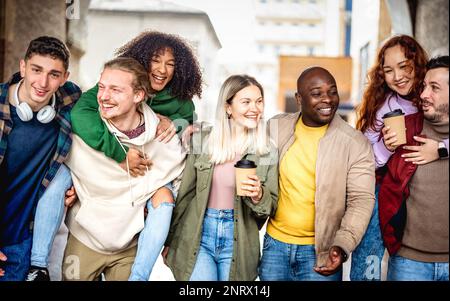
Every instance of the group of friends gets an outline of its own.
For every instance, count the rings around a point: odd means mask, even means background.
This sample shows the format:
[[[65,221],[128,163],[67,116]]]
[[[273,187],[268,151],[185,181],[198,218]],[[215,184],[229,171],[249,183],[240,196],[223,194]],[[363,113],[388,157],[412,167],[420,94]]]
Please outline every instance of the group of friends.
[[[296,96],[300,112],[279,114],[266,122],[263,117],[265,102],[263,87],[254,77],[243,74],[228,76],[219,92],[214,125],[196,122],[193,98],[202,94],[202,72],[189,43],[179,36],[155,31],[145,31],[117,50],[115,58],[105,63],[97,85],[85,92],[68,80],[70,52],[58,38],[43,36],[32,40],[20,64],[20,70],[0,87],[0,281],[49,281],[49,255],[57,232],[64,218],[69,231],[62,266],[62,280],[115,280],[148,281],[157,258],[161,255],[177,281],[251,281],[258,278],[263,281],[342,281],[342,264],[351,257],[350,280],[380,280],[382,259],[386,249],[389,254],[387,280],[449,280],[448,259],[449,205],[448,184],[449,56],[441,56],[430,59],[417,41],[406,35],[394,36],[384,42],[368,75],[355,130],[337,114],[339,95],[335,77],[323,67],[313,66],[299,72]],[[383,115],[399,108],[405,115],[407,144],[398,145],[396,132],[383,124]],[[241,158],[255,162],[257,173],[236,184],[235,165]],[[265,224],[266,230],[261,253],[259,233]],[[237,184],[245,193],[236,195]]]

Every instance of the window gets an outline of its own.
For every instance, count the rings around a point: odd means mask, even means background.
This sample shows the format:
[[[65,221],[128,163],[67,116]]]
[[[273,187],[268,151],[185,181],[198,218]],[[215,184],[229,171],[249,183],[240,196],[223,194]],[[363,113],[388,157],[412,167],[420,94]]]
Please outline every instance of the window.
[[[366,75],[368,71],[369,65],[369,47],[370,43],[366,43],[361,49],[360,47],[359,60],[360,69],[359,72],[359,80],[358,95],[358,99],[362,100],[363,92],[366,82]]]
[[[258,47],[259,52],[262,53],[265,51],[265,46],[263,44],[259,44]]]
[[[275,45],[274,48],[275,54],[278,55],[280,54],[280,49],[281,49],[279,45]]]

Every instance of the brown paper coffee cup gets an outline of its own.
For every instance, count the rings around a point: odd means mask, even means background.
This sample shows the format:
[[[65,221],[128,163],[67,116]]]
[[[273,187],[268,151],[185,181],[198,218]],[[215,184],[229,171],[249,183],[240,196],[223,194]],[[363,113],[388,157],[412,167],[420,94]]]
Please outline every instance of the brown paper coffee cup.
[[[405,144],[407,143],[406,136],[405,115],[400,111],[402,110],[396,110],[388,113],[383,116],[383,120],[385,125],[390,127],[390,132],[394,132],[397,133],[397,141],[392,145],[396,146],[400,145]]]
[[[241,186],[246,185],[241,183],[243,182],[241,181],[248,180],[248,175],[255,175],[256,173],[256,165],[253,161],[247,160],[241,160],[236,163],[235,167],[236,177],[236,194],[239,196],[245,196],[245,191],[241,190]]]

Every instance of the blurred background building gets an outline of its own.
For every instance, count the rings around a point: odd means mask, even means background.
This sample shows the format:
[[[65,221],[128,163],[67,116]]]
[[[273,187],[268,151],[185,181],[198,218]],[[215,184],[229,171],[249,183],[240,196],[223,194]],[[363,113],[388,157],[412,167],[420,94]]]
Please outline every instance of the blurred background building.
[[[344,55],[343,37],[340,33],[345,33],[342,27],[345,23],[340,21],[344,16],[340,13],[344,0],[279,0],[275,1],[267,0],[254,0],[255,26],[255,40],[257,53],[254,62],[257,78],[262,84],[265,89],[266,99],[270,101],[270,106],[266,107],[268,117],[278,112],[297,111],[294,96],[296,89],[296,79],[306,64],[321,64],[312,57],[336,57]],[[281,60],[296,61],[301,65],[283,64]],[[305,64],[301,64],[302,57],[306,59]]]
[[[144,30],[151,29],[178,34],[188,40],[196,52],[204,74],[204,92],[201,100],[195,99],[199,120],[213,121],[219,88],[224,80],[232,74],[247,73],[257,78],[265,88],[266,108],[266,119],[280,112],[291,111],[297,108],[294,99],[296,77],[307,65],[321,65],[332,70],[339,65],[338,71],[334,74],[338,80],[341,99],[340,113],[353,125],[354,121],[353,107],[359,104],[366,80],[366,74],[374,60],[375,53],[385,39],[395,34],[405,33],[416,37],[431,56],[448,53],[448,0],[234,0],[222,1],[187,0],[0,0],[0,80],[5,81],[18,67],[18,62],[31,39],[44,34],[56,36],[67,42],[72,53],[70,78],[86,90],[97,81],[102,64],[113,56],[116,49]]]
[[[301,71],[311,65],[318,65],[328,68],[337,79],[341,102],[338,113],[353,125],[355,121],[354,107],[359,104],[366,82],[366,74],[373,63],[377,51],[385,39],[396,34],[407,34],[415,37],[432,56],[449,53],[448,0],[201,0],[0,0],[0,81],[5,81],[15,72],[30,40],[42,35],[52,35],[66,41],[71,51],[70,78],[84,89],[90,88],[98,79],[102,64],[113,56],[116,49],[144,30],[151,29],[178,34],[188,40],[198,56],[204,75],[204,91],[202,99],[194,99],[199,120],[213,121],[220,86],[228,76],[238,73],[246,73],[255,77],[265,88],[266,109],[265,118],[281,112],[298,110],[294,97],[297,78]],[[171,275],[159,260],[152,280],[171,280]],[[61,256],[63,247],[53,249],[55,254]]]
[[[110,0],[91,0],[87,17],[88,31],[86,49],[86,53],[80,61],[82,71],[78,82],[83,89],[91,88],[97,81],[103,65],[105,61],[114,57],[114,51],[132,39],[144,30],[156,30],[179,35],[187,40],[196,53],[203,72],[203,79],[205,83],[202,98],[209,99],[217,97],[217,91],[220,87],[219,81],[215,79],[217,64],[215,64],[216,56],[221,45],[215,30],[207,14],[200,10],[160,0],[145,1],[139,0],[128,0],[124,1]],[[196,112],[200,117],[214,115],[214,107],[210,106],[207,101],[200,101],[196,99]]]

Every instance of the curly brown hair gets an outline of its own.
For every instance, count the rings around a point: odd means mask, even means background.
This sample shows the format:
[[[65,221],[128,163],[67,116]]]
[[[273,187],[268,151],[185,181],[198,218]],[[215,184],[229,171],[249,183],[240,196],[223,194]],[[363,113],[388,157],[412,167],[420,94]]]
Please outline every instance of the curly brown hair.
[[[357,110],[358,117],[356,127],[363,132],[369,129],[376,130],[376,114],[383,104],[388,94],[393,92],[386,83],[384,76],[383,68],[386,50],[392,47],[399,45],[405,53],[405,57],[409,59],[415,73],[415,77],[410,96],[413,103],[417,106],[420,101],[421,85],[426,73],[426,66],[428,59],[427,53],[415,39],[406,35],[401,35],[390,38],[379,51],[377,57],[375,64],[367,75],[368,84],[364,92],[362,101]]]
[[[177,97],[183,100],[191,100],[195,94],[200,98],[202,91],[202,76],[198,62],[193,51],[187,42],[177,35],[164,33],[156,31],[144,31],[136,37],[117,50],[115,54],[120,57],[130,57],[136,60],[148,70],[150,70],[150,65],[152,57],[163,52],[166,48],[170,48],[173,52],[175,60],[175,67],[174,74],[172,79],[164,89],[168,88],[172,96]]]

